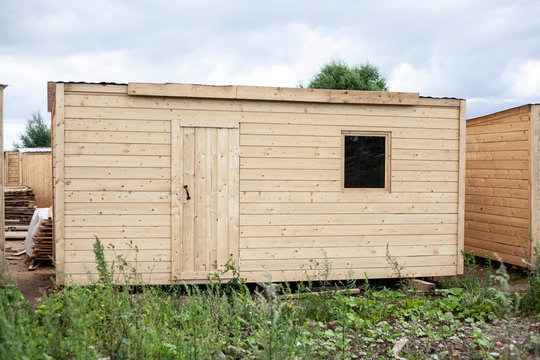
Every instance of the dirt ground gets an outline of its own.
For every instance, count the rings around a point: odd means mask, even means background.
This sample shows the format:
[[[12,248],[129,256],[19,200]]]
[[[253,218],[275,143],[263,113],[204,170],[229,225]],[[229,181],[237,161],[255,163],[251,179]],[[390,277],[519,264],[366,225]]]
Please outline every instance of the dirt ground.
[[[40,304],[43,292],[50,291],[54,285],[53,280],[55,276],[55,270],[51,263],[39,262],[35,262],[35,270],[30,271],[29,268],[31,261],[26,254],[15,256],[13,255],[25,250],[24,240],[6,240],[5,247],[5,255],[8,260],[9,265],[12,276],[17,282],[20,289],[23,294],[28,301],[32,308],[36,308]]]

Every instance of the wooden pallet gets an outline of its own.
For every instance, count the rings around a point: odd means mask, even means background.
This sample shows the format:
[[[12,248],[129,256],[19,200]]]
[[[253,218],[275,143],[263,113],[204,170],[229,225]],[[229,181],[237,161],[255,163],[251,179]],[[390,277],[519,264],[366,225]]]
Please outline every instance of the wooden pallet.
[[[29,257],[36,260],[49,260],[54,259],[54,249],[52,237],[53,229],[53,224],[52,219],[48,218],[41,221],[38,232],[34,238],[35,242],[33,254]]]

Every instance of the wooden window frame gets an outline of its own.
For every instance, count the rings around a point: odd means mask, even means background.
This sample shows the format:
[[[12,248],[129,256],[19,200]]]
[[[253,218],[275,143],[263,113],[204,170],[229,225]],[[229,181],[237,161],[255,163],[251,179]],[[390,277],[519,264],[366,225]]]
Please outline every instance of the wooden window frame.
[[[341,192],[391,192],[391,132],[371,131],[345,130],[342,130],[341,135]],[[385,188],[345,188],[345,136],[354,136],[377,137],[385,137]]]

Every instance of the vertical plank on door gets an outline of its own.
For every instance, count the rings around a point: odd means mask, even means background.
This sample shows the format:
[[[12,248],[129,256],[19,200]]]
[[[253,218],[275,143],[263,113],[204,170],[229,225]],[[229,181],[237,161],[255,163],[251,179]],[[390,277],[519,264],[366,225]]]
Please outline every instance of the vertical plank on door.
[[[217,189],[218,193],[217,212],[217,259],[218,264],[225,264],[227,260],[229,251],[228,246],[228,225],[229,221],[228,210],[228,167],[229,153],[228,149],[229,145],[228,129],[218,129],[217,171]]]
[[[183,216],[182,223],[182,255],[183,259],[182,266],[182,271],[194,271],[194,235],[195,199],[187,200],[186,191],[182,188],[183,192],[181,197],[182,199],[181,203],[183,208],[182,215]],[[188,190],[193,194],[194,187],[195,161],[194,151],[195,149],[195,133],[194,128],[184,128],[183,133],[182,155],[184,160],[183,165],[183,180],[182,187],[186,185],[188,186]]]
[[[214,237],[211,226],[212,222],[211,211],[211,199],[212,171],[211,162],[212,156],[211,149],[212,147],[211,138],[212,128],[205,128],[206,136],[205,147],[205,160],[204,164],[205,168],[205,179],[204,183],[205,187],[204,208],[205,228],[205,239],[204,263],[205,265],[204,270],[208,271],[212,271],[212,259],[211,254],[212,244]]]
[[[206,158],[205,154],[206,150],[206,128],[195,128],[195,147],[194,151],[195,157],[195,170],[194,177],[193,200],[195,209],[194,228],[194,254],[195,252],[194,267],[194,271],[205,271],[205,266],[204,259],[206,258],[205,253],[206,236],[205,232],[206,228],[205,223],[205,203],[206,193],[205,195],[206,187],[205,181],[206,173]]]
[[[212,263],[217,260],[217,252],[218,254],[217,246],[218,242],[217,237],[218,232],[217,227],[217,222],[218,218],[217,214],[218,194],[218,188],[217,165],[218,133],[218,129],[212,127],[211,132],[211,138],[208,140],[211,145],[211,151],[210,166],[212,170],[212,176],[209,182],[211,186],[210,203],[211,232],[213,236],[212,243],[211,251],[209,251],[210,258]]]
[[[228,168],[228,182],[229,186],[228,201],[228,221],[229,225],[228,232],[228,255],[233,256],[233,260],[238,268],[238,266],[239,240],[239,131],[236,129],[228,129],[228,135],[229,139],[228,150],[229,161]]]

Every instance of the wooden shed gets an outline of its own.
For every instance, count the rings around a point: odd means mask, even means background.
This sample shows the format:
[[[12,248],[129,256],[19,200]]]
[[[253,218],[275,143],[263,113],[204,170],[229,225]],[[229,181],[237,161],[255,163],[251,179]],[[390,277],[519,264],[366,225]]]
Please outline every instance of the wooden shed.
[[[465,220],[465,248],[467,252],[473,251],[475,255],[496,259],[495,252],[507,263],[525,266],[524,259],[533,263],[533,245],[540,238],[539,219],[539,160],[539,105],[526,105],[468,120],[467,125],[466,205]]]
[[[15,151],[8,151],[4,152],[4,180],[6,185],[22,185],[29,186],[33,191],[36,196],[36,204],[38,208],[43,208],[52,206],[52,171],[51,148],[28,148]]]
[[[173,279],[201,283],[214,271],[213,264],[235,263],[241,277],[250,282],[264,280],[268,271],[274,281],[296,281],[321,276],[314,263],[330,262],[334,279],[395,277],[395,273],[386,259],[386,252],[398,262],[405,277],[461,274],[464,220],[465,100],[420,97],[415,93],[372,92],[236,86],[214,86],[140,83],[118,84],[50,83],[50,107],[52,111],[56,263],[59,273],[79,282],[86,282],[88,269],[94,270],[94,234],[132,261],[148,284],[167,284]],[[110,259],[115,252],[108,250],[106,254]]]
[[[3,133],[3,92],[7,85],[0,84],[0,147],[3,151],[4,144]],[[1,200],[0,201],[0,229],[4,229],[4,223],[5,225],[4,216],[4,196],[0,196]],[[5,236],[4,231],[0,231],[0,255],[4,255],[5,243]],[[0,193],[3,194],[4,192],[4,180],[3,175],[0,180]],[[4,168],[4,159],[5,158],[1,157],[0,162],[0,169],[3,174]]]

